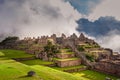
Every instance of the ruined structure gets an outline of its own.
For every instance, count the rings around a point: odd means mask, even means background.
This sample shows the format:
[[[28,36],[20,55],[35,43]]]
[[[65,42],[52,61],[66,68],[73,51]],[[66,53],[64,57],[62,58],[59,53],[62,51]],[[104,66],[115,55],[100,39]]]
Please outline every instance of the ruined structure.
[[[14,42],[9,42],[5,44],[7,45],[1,45],[0,48],[2,49],[7,48],[12,49],[16,49],[23,50],[31,54],[33,54],[37,56],[35,57],[44,60],[50,60],[55,62],[57,66],[61,67],[72,66],[83,64],[88,66],[90,68],[98,71],[107,73],[115,75],[120,76],[120,54],[114,52],[110,49],[103,48],[98,45],[95,41],[90,39],[86,37],[85,37],[83,33],[80,33],[82,34],[78,37],[74,34],[68,37],[67,38],[65,34],[60,35],[62,36],[60,37],[58,37],[54,34],[49,37],[50,36],[42,36],[37,38],[33,38],[27,37],[22,40],[17,40]],[[44,46],[48,44],[47,43],[48,41],[52,42],[53,45],[60,45],[58,46],[62,49],[66,48],[71,49],[74,54],[62,54],[62,51],[61,54],[57,54],[53,55],[55,58],[59,58],[57,59],[50,59],[47,53],[45,52],[44,51]],[[93,59],[91,62],[90,58]],[[72,58],[73,59],[68,59],[68,58]],[[62,59],[64,60],[61,60]]]

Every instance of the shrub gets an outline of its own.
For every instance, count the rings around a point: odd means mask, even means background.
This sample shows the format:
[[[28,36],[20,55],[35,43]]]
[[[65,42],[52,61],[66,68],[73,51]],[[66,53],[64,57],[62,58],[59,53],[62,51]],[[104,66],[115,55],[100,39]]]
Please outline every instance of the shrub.
[[[85,50],[82,46],[78,46],[77,50],[78,49],[80,51],[84,51]]]
[[[95,61],[94,56],[95,55],[87,54],[86,53],[86,57],[89,61],[94,62]]]
[[[47,44],[44,48],[44,51],[47,52],[48,56],[51,56],[55,54],[55,53],[59,53],[60,51],[59,47],[57,45],[53,45],[49,40]]]

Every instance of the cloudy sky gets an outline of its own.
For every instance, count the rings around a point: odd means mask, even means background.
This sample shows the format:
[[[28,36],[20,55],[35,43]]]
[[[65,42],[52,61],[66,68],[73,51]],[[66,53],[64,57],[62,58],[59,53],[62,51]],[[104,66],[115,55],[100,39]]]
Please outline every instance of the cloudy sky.
[[[69,35],[75,33],[78,35],[82,32],[86,34],[86,35],[95,39],[101,46],[111,48],[115,50],[113,51],[120,51],[120,8],[119,10],[120,7],[119,2],[120,4],[120,0],[0,0],[0,40],[1,40],[7,36],[18,36],[22,38],[26,36],[31,36],[31,37],[35,36],[35,37],[43,35],[49,35],[55,33],[58,35],[62,34],[60,33],[64,33],[67,35]]]

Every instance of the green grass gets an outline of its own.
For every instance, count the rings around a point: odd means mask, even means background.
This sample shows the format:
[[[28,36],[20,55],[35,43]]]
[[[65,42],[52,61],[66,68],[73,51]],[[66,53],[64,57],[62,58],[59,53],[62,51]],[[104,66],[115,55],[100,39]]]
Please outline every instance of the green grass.
[[[53,69],[62,70],[60,71],[68,70],[81,68],[85,68],[87,66],[81,65],[77,66],[73,66],[67,67],[60,68],[62,67],[52,67]]]
[[[74,76],[71,74],[57,70],[53,69],[48,67],[35,65],[36,66],[33,66],[31,67],[40,72],[41,72],[41,75],[44,76],[44,80],[89,80],[90,79],[79,77],[81,76]],[[49,79],[48,78],[49,76]]]
[[[106,77],[112,78],[113,80],[117,80],[118,78],[113,76],[108,75],[103,73],[98,72],[89,70],[86,70],[84,71],[73,73],[75,76],[80,76],[85,78],[89,78],[91,80],[105,80]],[[120,79],[120,78],[119,78],[119,79]]]
[[[41,78],[44,80],[88,80],[88,79],[77,76],[79,77],[77,77],[71,74],[57,70],[47,67],[38,65],[31,66],[31,67],[21,63],[17,62],[13,60],[2,58],[0,58],[0,80],[41,80]],[[36,76],[32,77],[26,77],[28,71],[29,71],[32,70],[36,72]]]
[[[33,57],[35,55],[27,54],[26,52],[17,50],[12,50],[6,49],[4,50],[0,50],[1,54],[0,52],[0,56],[2,54],[5,56],[3,57],[14,58],[22,58],[29,57]]]
[[[75,76],[69,73],[64,72],[57,70],[47,67],[39,65],[29,66],[19,62],[15,62],[17,61],[11,59],[6,56],[7,57],[0,57],[0,80],[42,80],[40,79],[47,80],[88,80],[90,79],[79,77],[80,76]],[[36,75],[33,77],[28,77],[26,76],[28,71],[32,71],[31,70],[36,72]],[[0,52],[0,56],[4,56],[4,53],[2,52]]]
[[[54,64],[54,62],[45,61],[38,59],[34,59],[36,60],[32,60],[22,61],[20,62],[28,65],[47,65]]]
[[[61,53],[64,54],[74,54],[74,52],[64,52],[66,53]]]
[[[53,60],[62,61],[67,61],[74,60],[78,60],[80,58],[71,58],[63,59],[57,58],[53,58]]]
[[[39,65],[33,65],[35,64],[39,64],[37,63],[41,62],[41,64],[47,64],[47,62],[43,62],[36,60],[36,63],[33,59],[33,61],[29,61],[24,64],[11,59],[9,58],[14,58],[18,57],[17,58],[23,57],[34,56],[32,55],[26,54],[25,52],[16,50],[0,50],[0,80],[41,80],[41,77],[44,80],[104,80],[106,76],[107,77],[110,77],[114,79],[114,80],[118,78],[108,75],[106,75],[106,74],[93,71],[88,70],[75,73],[72,74],[60,71],[60,69],[59,68],[55,68],[55,66],[53,69],[51,68]],[[36,72],[36,76],[32,77],[26,77],[28,71],[29,71],[32,70]],[[72,67],[61,68],[61,70],[67,70],[75,68],[79,68],[83,66],[78,66],[74,67],[76,66]],[[70,60],[74,60],[77,58],[70,58]],[[30,64],[28,65],[27,65],[26,64]],[[32,66],[28,66],[30,65],[31,65]],[[59,70],[56,70],[57,69]]]
[[[36,80],[40,79],[40,76],[30,77],[26,77],[28,71],[33,70],[35,69],[30,68],[30,67],[18,62],[16,62],[16,61],[5,58],[0,58],[0,80]]]

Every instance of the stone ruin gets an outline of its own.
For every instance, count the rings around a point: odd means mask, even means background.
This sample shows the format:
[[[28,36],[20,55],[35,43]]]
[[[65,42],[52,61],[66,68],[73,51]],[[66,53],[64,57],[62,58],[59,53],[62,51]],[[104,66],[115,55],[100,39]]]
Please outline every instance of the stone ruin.
[[[56,54],[56,58],[61,59],[59,60],[55,60],[55,63],[58,65],[56,66],[63,67],[76,66],[81,64],[81,59],[79,58],[77,58],[76,57],[74,53],[72,54],[66,54],[66,52],[62,52],[61,54]],[[71,58],[75,58],[77,59],[73,59]],[[67,61],[67,59],[68,59],[68,60]]]
[[[75,56],[76,56],[81,59],[80,60],[71,62],[72,63],[68,64],[70,62],[58,62],[58,65],[62,67],[80,63],[81,65],[81,63],[91,67],[93,69],[98,71],[107,73],[115,75],[120,76],[120,54],[116,53],[115,53],[110,49],[103,48],[99,46],[95,41],[90,39],[86,37],[85,37],[83,33],[80,33],[82,34],[78,37],[74,34],[68,37],[67,38],[65,34],[60,35],[62,36],[60,37],[58,37],[54,34],[49,37],[50,36],[43,36],[36,38],[25,37],[23,40],[17,40],[17,41],[13,43],[9,42],[7,46],[0,46],[1,49],[5,48],[23,50],[29,53],[37,55],[36,56],[36,58],[39,58],[43,60],[49,60],[49,56],[48,58],[47,53],[43,52],[42,52],[44,48],[45,44],[46,46],[49,39],[52,43],[53,44],[59,44],[61,48],[65,48],[66,47],[72,49],[72,51],[76,54],[74,55],[57,55],[57,57],[62,58],[70,57]],[[78,45],[82,46],[80,45],[85,45],[88,44],[93,45],[97,45],[100,47],[94,48],[90,48],[84,50],[86,51],[82,52],[78,51],[76,46]],[[93,62],[93,63],[86,59],[85,54],[86,53],[91,53],[97,57],[95,62]]]

